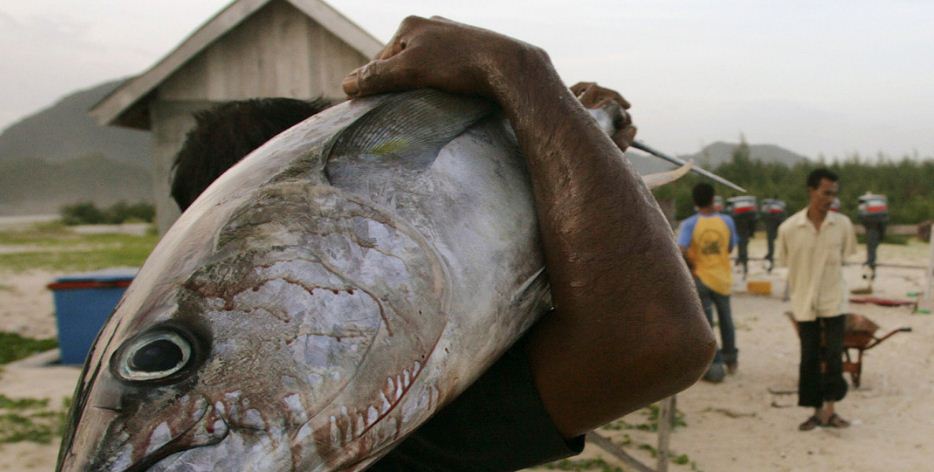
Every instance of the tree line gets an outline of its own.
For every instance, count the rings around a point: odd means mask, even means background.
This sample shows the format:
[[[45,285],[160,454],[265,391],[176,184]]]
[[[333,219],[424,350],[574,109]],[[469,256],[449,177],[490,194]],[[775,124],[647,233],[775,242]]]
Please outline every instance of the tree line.
[[[845,159],[832,162],[816,161],[804,161],[793,166],[750,159],[749,146],[742,142],[733,152],[732,159],[711,170],[747,189],[746,195],[756,196],[760,200],[767,198],[777,198],[785,201],[790,215],[807,206],[806,177],[811,171],[820,167],[826,167],[839,175],[841,211],[856,222],[858,197],[868,191],[887,196],[891,224],[917,224],[934,218],[934,160],[923,160],[905,157],[899,160],[895,160],[882,157],[871,162],[856,155]],[[679,221],[694,213],[691,192],[693,185],[706,179],[690,173],[675,184],[663,186],[654,191],[658,201],[675,201],[676,217]],[[714,184],[718,192],[724,199],[742,194],[725,186]]]

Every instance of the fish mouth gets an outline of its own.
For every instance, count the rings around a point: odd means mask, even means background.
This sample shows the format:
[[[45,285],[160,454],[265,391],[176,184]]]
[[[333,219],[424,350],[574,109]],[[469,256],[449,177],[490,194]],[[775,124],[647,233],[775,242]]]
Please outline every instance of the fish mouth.
[[[230,429],[226,421],[209,405],[189,426],[165,439],[163,444],[154,447],[152,443],[156,435],[151,435],[146,452],[136,452],[147,445],[125,441],[121,441],[93,455],[82,458],[74,458],[72,462],[67,461],[58,470],[63,471],[122,472],[139,472],[151,469],[164,459],[180,452],[215,445],[224,440],[230,434]],[[125,426],[116,428],[109,428],[102,441],[107,444],[107,438],[119,435]],[[92,407],[110,415],[116,414],[109,408]]]
[[[155,466],[161,461],[175,454],[194,449],[212,446],[217,444],[224,440],[230,432],[227,422],[218,416],[213,414],[213,408],[209,408],[198,420],[187,429],[181,432],[168,442],[149,453],[122,471],[123,472],[140,472],[149,470]]]

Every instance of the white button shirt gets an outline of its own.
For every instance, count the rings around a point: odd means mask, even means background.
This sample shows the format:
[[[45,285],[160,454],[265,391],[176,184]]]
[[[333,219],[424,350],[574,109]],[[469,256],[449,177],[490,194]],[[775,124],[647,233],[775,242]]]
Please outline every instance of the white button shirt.
[[[842,267],[845,258],[855,253],[857,248],[855,233],[852,223],[845,215],[830,211],[818,231],[807,217],[807,207],[792,216],[779,226],[777,242],[777,264],[788,267],[787,283],[794,317],[798,321],[814,321],[819,317],[831,317],[848,313],[848,294],[843,276]]]

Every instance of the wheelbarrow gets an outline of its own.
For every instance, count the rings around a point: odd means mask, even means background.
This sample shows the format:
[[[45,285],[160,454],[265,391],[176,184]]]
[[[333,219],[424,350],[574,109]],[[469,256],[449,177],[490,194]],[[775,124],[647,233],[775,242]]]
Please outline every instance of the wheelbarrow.
[[[843,347],[843,372],[849,373],[854,387],[859,389],[861,380],[863,352],[873,348],[897,333],[912,331],[911,327],[903,327],[895,329],[880,337],[875,335],[880,326],[861,314],[846,314]],[[800,334],[798,330],[798,324],[791,312],[784,312],[792,323],[796,332]],[[851,350],[856,350],[855,355],[851,354]]]

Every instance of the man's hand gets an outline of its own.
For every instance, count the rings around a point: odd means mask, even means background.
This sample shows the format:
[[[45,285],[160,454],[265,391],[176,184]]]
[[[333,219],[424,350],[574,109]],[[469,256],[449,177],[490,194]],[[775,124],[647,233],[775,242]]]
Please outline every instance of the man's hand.
[[[411,16],[403,21],[395,35],[373,61],[351,72],[342,82],[343,91],[350,97],[421,88],[432,88],[452,93],[483,96],[497,100],[501,93],[500,84],[510,76],[520,76],[524,57],[539,62],[548,62],[547,55],[538,48],[494,32],[451,21],[437,16],[430,19]]]
[[[634,141],[637,130],[633,125],[631,118],[627,111],[631,105],[617,91],[599,86],[594,82],[580,82],[570,87],[571,92],[575,95],[584,107],[590,109],[599,109],[609,104],[614,103],[618,105],[618,115],[614,117],[614,124],[617,131],[611,137],[621,151],[625,151]]]

